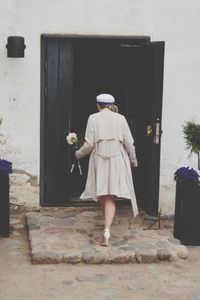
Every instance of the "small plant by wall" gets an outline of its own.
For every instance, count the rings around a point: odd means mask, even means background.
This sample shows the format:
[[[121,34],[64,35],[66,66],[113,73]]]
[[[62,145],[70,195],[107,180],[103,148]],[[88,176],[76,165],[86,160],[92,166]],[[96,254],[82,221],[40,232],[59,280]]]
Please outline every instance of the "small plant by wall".
[[[189,149],[191,153],[193,153],[197,154],[198,158],[198,168],[200,171],[200,124],[196,123],[192,121],[186,121],[184,125],[183,126],[183,132],[187,147],[187,149]]]

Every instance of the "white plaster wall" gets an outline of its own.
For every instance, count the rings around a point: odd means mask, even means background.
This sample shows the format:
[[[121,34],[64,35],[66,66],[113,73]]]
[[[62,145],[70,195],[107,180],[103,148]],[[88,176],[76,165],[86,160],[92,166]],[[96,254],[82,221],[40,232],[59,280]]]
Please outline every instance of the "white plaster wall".
[[[0,150],[3,156],[13,161],[15,168],[25,171],[33,175],[39,176],[39,149],[40,113],[40,34],[45,33],[83,34],[132,35],[150,35],[153,40],[162,40],[166,41],[163,108],[163,129],[161,163],[161,205],[165,213],[173,213],[174,205],[174,189],[173,174],[176,168],[183,165],[197,166],[196,157],[187,158],[188,153],[185,148],[182,132],[182,126],[185,120],[193,119],[200,122],[200,87],[199,83],[200,73],[200,36],[198,32],[200,25],[200,0],[103,0],[99,1],[93,0],[8,0],[1,3],[0,16],[0,89],[1,93],[0,100],[0,115],[4,120],[2,129],[7,138],[6,148]],[[25,52],[25,58],[7,58],[5,45],[9,35],[24,35],[27,48]]]

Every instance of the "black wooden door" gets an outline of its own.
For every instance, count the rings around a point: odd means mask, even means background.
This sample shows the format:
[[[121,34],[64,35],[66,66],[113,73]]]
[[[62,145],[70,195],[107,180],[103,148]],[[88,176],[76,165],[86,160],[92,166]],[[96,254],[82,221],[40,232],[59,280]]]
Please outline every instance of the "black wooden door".
[[[140,53],[138,57],[138,94],[139,98],[138,109],[138,121],[139,133],[138,137],[139,151],[138,153],[140,165],[138,169],[138,176],[141,204],[142,208],[150,215],[158,215],[159,193],[160,163],[161,130],[162,112],[163,75],[164,57],[164,42],[152,42],[142,45],[140,48]]]
[[[138,160],[138,168],[132,170],[134,184],[138,206],[143,209],[150,215],[158,215],[159,193],[160,161],[160,146],[161,128],[162,106],[163,76],[164,48],[164,42],[151,42],[140,45],[122,44],[121,47],[122,58],[124,62],[124,75],[126,83],[125,102],[124,106],[125,110],[124,112],[135,140],[136,152]]]
[[[72,42],[68,39],[56,39],[46,38],[42,40],[42,90],[41,115],[41,188],[41,204],[49,206],[69,201],[70,195],[70,172],[71,154],[66,142],[66,136],[70,128],[72,95],[73,77],[73,47]]]

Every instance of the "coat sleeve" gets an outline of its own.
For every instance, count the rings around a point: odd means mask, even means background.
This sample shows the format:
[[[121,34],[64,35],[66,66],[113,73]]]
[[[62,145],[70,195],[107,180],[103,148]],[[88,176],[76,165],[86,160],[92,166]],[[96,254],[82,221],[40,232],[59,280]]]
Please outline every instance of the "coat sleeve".
[[[130,162],[133,167],[137,167],[138,166],[138,162],[137,161],[135,149],[133,136],[132,135],[129,126],[125,117],[124,116],[123,123],[123,143],[126,150],[129,156],[129,158]]]
[[[94,135],[94,129],[92,121],[91,116],[89,116],[86,127],[85,138],[85,142],[82,147],[78,150],[76,151],[75,156],[79,159],[87,155],[93,150],[95,142]]]

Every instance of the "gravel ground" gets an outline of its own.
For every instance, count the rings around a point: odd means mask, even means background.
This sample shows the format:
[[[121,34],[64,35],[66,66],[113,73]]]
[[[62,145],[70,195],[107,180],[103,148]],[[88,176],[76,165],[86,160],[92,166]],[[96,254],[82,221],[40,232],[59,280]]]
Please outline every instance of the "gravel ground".
[[[35,265],[31,265],[29,244],[27,237],[27,233],[24,227],[24,212],[15,212],[14,218],[12,222],[13,229],[9,238],[0,238],[0,300],[46,300],[50,299],[55,300],[80,299],[97,299],[114,300],[121,299],[148,300],[155,299],[166,300],[177,299],[196,300],[200,299],[200,247],[188,247],[189,253],[188,259],[184,260],[180,259],[174,262],[161,262],[150,264],[134,264],[88,265],[83,263],[75,264]],[[21,222],[15,224],[15,218],[20,218]]]

